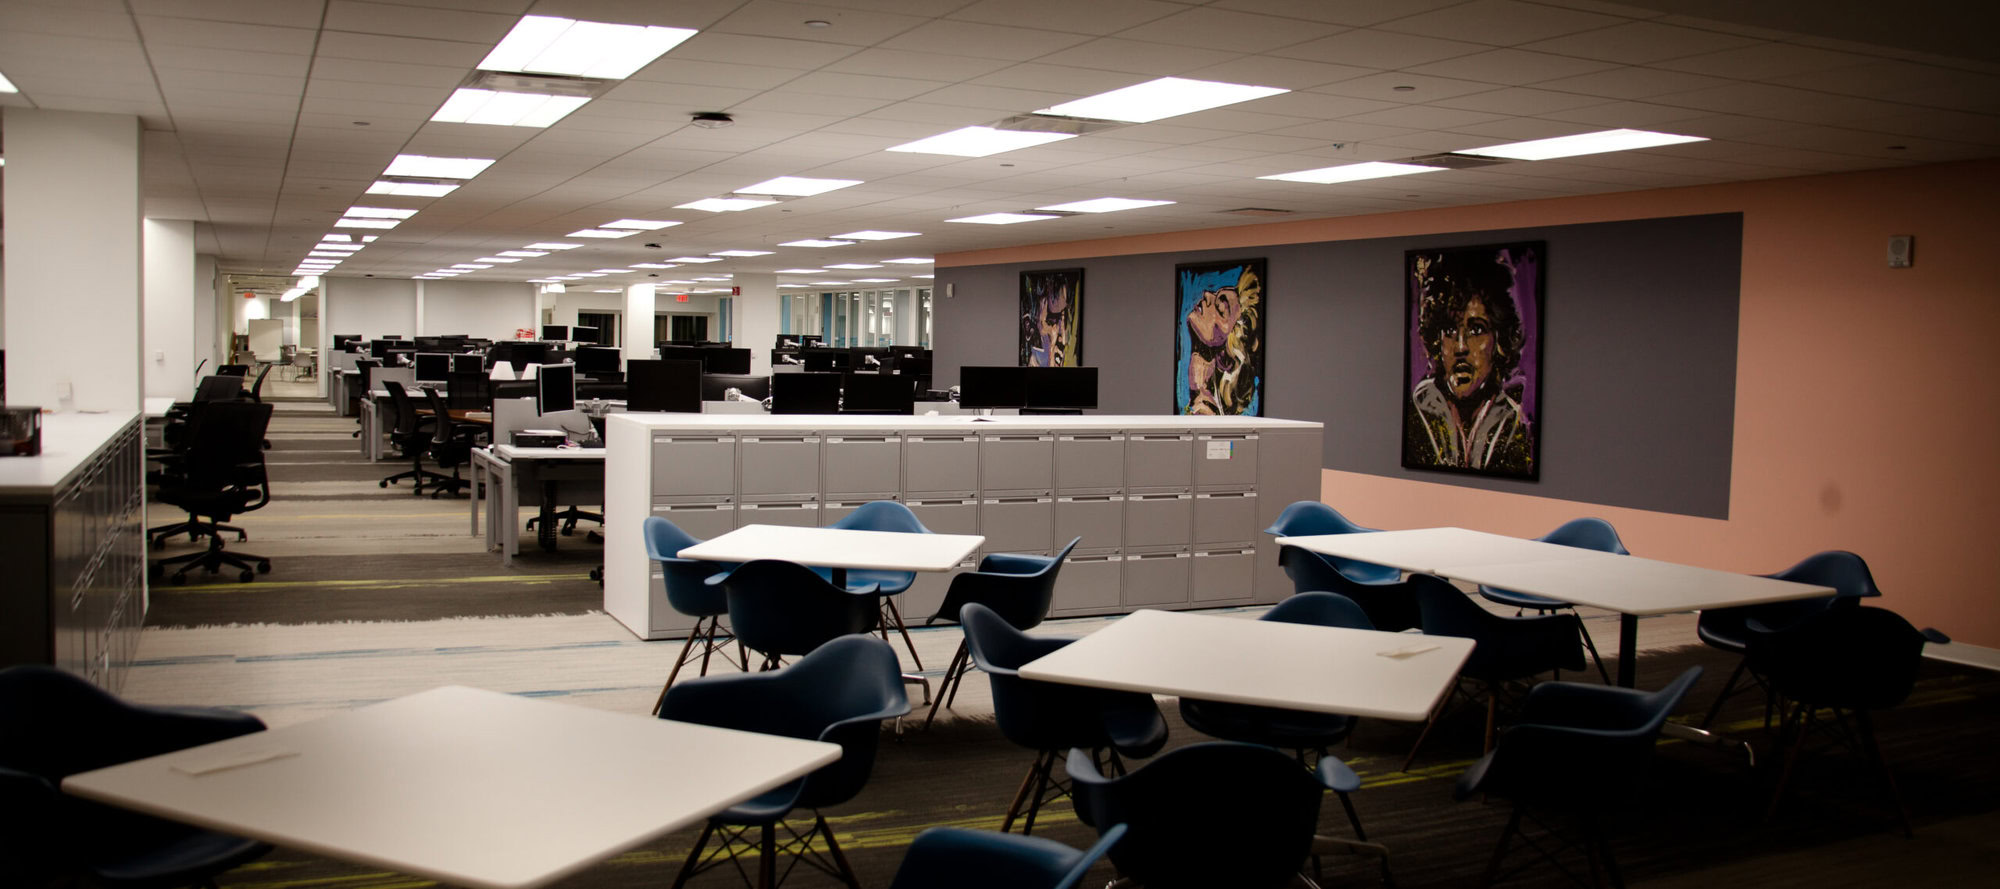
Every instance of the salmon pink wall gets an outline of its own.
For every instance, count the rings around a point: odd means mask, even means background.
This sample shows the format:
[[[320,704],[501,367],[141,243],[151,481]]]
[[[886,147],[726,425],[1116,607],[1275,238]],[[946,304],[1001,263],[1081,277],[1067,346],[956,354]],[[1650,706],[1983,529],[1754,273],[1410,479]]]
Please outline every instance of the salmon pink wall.
[[[1996,590],[1995,531],[2000,525],[2000,332],[2000,160],[1185,232],[943,255],[937,264],[948,267],[1732,212],[1744,214],[1740,315],[1730,510],[1724,521],[1326,470],[1322,498],[1358,522],[1388,528],[1452,525],[1531,537],[1582,513],[1611,520],[1637,554],[1730,570],[1772,572],[1820,549],[1852,549],[1867,558],[1891,608],[1966,642],[2000,647],[2000,590]],[[1891,235],[1915,235],[1914,267],[1887,268],[1886,243]]]

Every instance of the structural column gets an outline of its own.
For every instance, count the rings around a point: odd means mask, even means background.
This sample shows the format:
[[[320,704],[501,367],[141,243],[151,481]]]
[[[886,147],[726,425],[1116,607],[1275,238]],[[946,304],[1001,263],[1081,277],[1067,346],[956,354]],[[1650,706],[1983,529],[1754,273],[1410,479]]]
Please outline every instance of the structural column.
[[[170,397],[177,401],[191,401],[194,391],[196,305],[197,301],[194,244],[194,225],[193,221],[145,219],[143,225],[143,241],[145,276],[144,299],[144,394],[149,397]]]
[[[136,116],[6,107],[0,125],[5,131],[8,172],[1,212],[7,221],[7,260],[4,273],[6,376],[8,402],[80,410],[138,411],[142,404],[143,293],[142,200],[140,181],[140,125]]]
[[[777,296],[775,274],[737,274],[734,279],[738,291],[732,301],[733,316],[731,327],[732,344],[739,348],[749,348],[751,355],[751,373],[759,376],[772,373],[769,357],[780,329],[781,304]]]
[[[650,356],[653,345],[651,341],[656,302],[656,289],[652,282],[627,285],[624,291],[623,333],[620,370],[625,370],[625,362],[631,360],[635,354],[642,359]]]

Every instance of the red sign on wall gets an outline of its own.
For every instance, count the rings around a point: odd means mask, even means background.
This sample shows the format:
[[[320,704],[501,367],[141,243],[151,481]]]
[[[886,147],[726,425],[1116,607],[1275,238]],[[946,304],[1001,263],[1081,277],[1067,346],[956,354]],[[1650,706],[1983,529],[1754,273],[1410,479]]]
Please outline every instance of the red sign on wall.
[[[681,303],[685,303],[689,301],[689,295],[684,293],[675,295],[675,301]]]

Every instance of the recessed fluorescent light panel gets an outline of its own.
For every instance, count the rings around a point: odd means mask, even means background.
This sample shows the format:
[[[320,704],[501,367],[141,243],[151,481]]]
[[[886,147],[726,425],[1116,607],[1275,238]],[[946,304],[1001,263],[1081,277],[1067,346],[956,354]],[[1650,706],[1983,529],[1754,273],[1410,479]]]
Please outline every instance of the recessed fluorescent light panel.
[[[782,242],[777,246],[823,248],[852,245],[855,241],[823,239],[804,239],[790,242]]]
[[[831,264],[825,267],[831,269],[854,270],[862,270],[882,267],[878,264],[842,263],[844,264]]]
[[[971,126],[888,148],[887,151],[936,154],[970,157],[981,157],[1072,138],[1075,134],[996,129],[984,126]]]
[[[757,256],[770,255],[772,251],[742,250],[723,250],[721,251],[713,251],[711,255],[730,257],[753,257]]]
[[[406,219],[414,215],[419,211],[408,209],[386,208],[352,206],[342,215],[352,218]]]
[[[911,276],[912,278],[919,279],[935,279],[935,274],[921,274]]]
[[[1288,92],[1288,89],[1169,77],[1158,79],[1039,110],[1038,114],[1143,123]]]
[[[721,258],[704,256],[701,257],[689,256],[671,258],[669,261],[675,263],[705,263],[718,262],[722,261]]]
[[[811,285],[816,286],[838,286],[850,283],[846,281],[815,281],[813,282],[807,282]]]
[[[446,195],[460,187],[458,184],[446,183],[410,182],[391,180],[378,180],[371,185],[366,193],[419,197],[438,197]]]
[[[18,88],[2,74],[0,74],[0,93],[19,93]]]
[[[895,282],[899,280],[895,278],[862,278],[855,279],[855,283],[886,283]]]
[[[546,251],[523,250],[509,250],[507,251],[501,251],[496,255],[509,257],[528,258],[532,258],[549,255]]]
[[[452,265],[450,268],[468,270],[480,270],[489,269],[493,266],[486,264],[461,263]]]
[[[1523,160],[1540,160],[1646,148],[1708,140],[1703,137],[1628,129],[1612,130],[1520,142],[1474,149],[1463,149],[1452,153]]]
[[[693,29],[614,24],[532,15],[523,17],[477,67],[484,70],[554,74],[609,79],[624,79],[698,32]]]
[[[474,178],[496,161],[492,159],[439,157],[406,154],[397,156],[383,173],[387,176],[400,176],[426,178],[465,179]]]
[[[584,245],[555,242],[538,242],[525,245],[526,249],[545,250],[566,250],[579,248]]]
[[[380,237],[376,235],[366,235],[361,237],[361,241],[364,243],[371,243],[377,240]]]
[[[338,241],[345,242],[353,240],[353,236],[346,234],[329,233],[323,236],[322,241]]]
[[[908,257],[904,258],[886,259],[881,262],[888,264],[930,264],[934,263],[934,258],[918,257]]]
[[[824,274],[825,270],[818,268],[791,268],[777,270],[776,274],[813,275],[817,275]]]
[[[1113,197],[1097,198],[1034,208],[1039,210],[1081,213],[1095,213],[1110,212],[1173,204],[1173,201],[1132,199]]]
[[[585,229],[568,233],[568,237],[575,237],[609,239],[626,237],[640,233],[636,230],[616,230],[594,229]]]
[[[863,184],[863,180],[829,179],[786,176],[781,176],[735,190],[740,194],[782,195],[789,196],[812,196],[856,185]]]
[[[598,273],[593,272],[589,273],[578,273],[569,277],[573,279],[603,277],[607,275],[604,273]]]
[[[774,199],[747,198],[708,198],[676,206],[676,209],[692,209],[718,213],[723,212],[741,211],[778,203]]]
[[[1257,177],[1258,179],[1328,184],[1440,171],[1447,168],[1433,166],[1386,162],[1365,162],[1360,163],[1290,172]]]
[[[656,263],[636,263],[632,265],[632,269],[669,269],[677,267],[675,264]]]
[[[499,91],[459,87],[434,115],[430,121],[503,126],[545,128],[560,120],[576,109],[590,101],[589,97]]]
[[[712,276],[708,277],[698,277],[693,280],[703,282],[726,282],[732,279],[733,276]]]
[[[342,260],[351,254],[337,252],[313,250],[308,252],[307,256],[312,257]]]
[[[593,270],[596,273],[601,275],[622,274],[632,271],[631,269],[623,268],[601,268]]]
[[[915,236],[919,236],[922,233],[914,232],[880,231],[875,230],[863,230],[832,236],[836,238],[867,241],[889,240]]]
[[[397,220],[389,219],[341,218],[334,223],[334,227],[343,228],[392,229],[401,223]]]
[[[945,220],[954,223],[964,223],[1002,225],[1061,218],[1055,215],[1015,213],[1007,213],[1003,212],[978,215]]]
[[[682,224],[676,221],[631,219],[627,218],[601,224],[598,228],[607,229],[654,230],[675,226]]]
[[[518,258],[500,256],[479,257],[475,261],[483,263],[512,263],[522,261]]]

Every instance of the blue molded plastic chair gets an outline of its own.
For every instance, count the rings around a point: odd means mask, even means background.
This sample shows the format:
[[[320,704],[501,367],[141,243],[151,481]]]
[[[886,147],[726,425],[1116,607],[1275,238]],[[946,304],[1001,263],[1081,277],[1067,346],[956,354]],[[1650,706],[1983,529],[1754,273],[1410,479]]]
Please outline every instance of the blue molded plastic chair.
[[[1573,613],[1512,618],[1488,612],[1444,579],[1430,575],[1413,575],[1409,581],[1422,609],[1423,634],[1469,638],[1477,644],[1458,675],[1460,680],[1471,679],[1482,683],[1487,712],[1484,750],[1492,749],[1500,686],[1507,682],[1528,679],[1543,672],[1584,669],[1585,663],[1579,642],[1581,619]],[[1456,684],[1431,717],[1402,767],[1406,772],[1428,734],[1460,689]]]
[[[1519,722],[1505,731],[1494,748],[1461,775],[1454,794],[1461,801],[1480,794],[1500,796],[1514,805],[1481,884],[1492,884],[1527,808],[1554,809],[1576,816],[1593,875],[1601,863],[1615,887],[1623,885],[1603,829],[1604,815],[1642,790],[1661,726],[1703,672],[1694,666],[1656,692],[1565,682],[1549,682],[1536,686],[1526,698]],[[1552,861],[1560,848],[1548,851],[1531,842],[1541,857]]]
[[[806,566],[775,560],[757,560],[742,564],[729,573],[709,577],[704,583],[724,590],[732,629],[739,643],[765,656],[761,670],[777,669],[785,656],[808,654],[830,640],[846,635],[870,632],[878,619],[874,586],[838,588]]]
[[[959,613],[972,661],[990,677],[996,722],[1003,735],[1015,744],[1037,751],[1037,756],[1008,810],[1000,830],[1008,832],[1026,803],[1024,834],[1030,833],[1047,791],[1068,792],[1052,773],[1058,757],[1069,748],[1082,748],[1091,760],[1108,751],[1113,769],[1123,773],[1121,755],[1140,759],[1157,753],[1167,741],[1167,725],[1151,695],[1028,680],[1020,677],[1017,668],[1076,640],[1067,638],[1031,637],[1012,626],[991,608],[970,602]]]
[[[945,827],[931,828],[920,834],[910,846],[889,889],[1074,889],[1092,867],[1127,831],[1123,824],[1110,826],[1090,850],[1080,851],[1050,840],[1028,836]]]
[[[1376,629],[1393,632],[1415,627],[1420,623],[1419,611],[1397,568],[1322,555],[1292,546],[1280,548],[1279,561],[1298,593],[1320,591],[1338,593],[1361,605]],[[1356,525],[1328,506],[1316,501],[1300,501],[1290,504],[1264,533],[1276,536],[1309,536],[1352,533],[1369,533],[1377,530]]]
[[[1746,624],[1753,619],[1771,629],[1782,629],[1832,608],[1858,606],[1860,599],[1881,596],[1866,562],[1855,553],[1836,550],[1817,553],[1768,577],[1830,587],[1836,591],[1833,596],[1732,608],[1702,610],[1697,621],[1697,636],[1712,647],[1742,655],[1747,653],[1751,634]],[[1773,702],[1763,676],[1750,671],[1750,659],[1741,658],[1701,723],[1704,729],[1711,725],[1728,699],[1739,691],[1737,684],[1748,672],[1754,684],[1767,688],[1766,728],[1769,724]]]
[[[722,811],[708,821],[673,885],[678,889],[693,875],[738,857],[731,845],[757,827],[759,886],[770,887],[777,882],[775,829],[793,809],[812,809],[815,821],[808,832],[785,845],[798,856],[787,871],[801,861],[857,886],[855,877],[819,809],[847,801],[863,788],[871,771],[881,733],[880,721],[904,716],[911,710],[900,681],[895,653],[884,643],[864,635],[833,639],[780,672],[700,677],[670,688],[660,718],[838,744],[843,751],[840,759],[801,778]],[[812,845],[817,836],[824,836],[831,869],[816,859]],[[721,832],[723,841],[712,856],[701,855],[711,837]]]
[[[107,889],[133,889],[209,883],[213,877],[268,853],[268,845],[62,796],[58,788],[69,775],[264,730],[263,722],[248,714],[193,708],[139,706],[127,703],[72,674],[48,666],[26,665],[0,670],[0,811],[6,811],[7,830],[0,832],[0,886],[36,886],[77,882]]]
[[[1317,886],[1300,871],[1310,855],[1323,789],[1358,786],[1358,780],[1337,758],[1322,759],[1317,779],[1285,754],[1267,746],[1229,742],[1207,742],[1176,749],[1131,774],[1116,778],[1102,776],[1088,752],[1071,751],[1066,765],[1074,785],[1079,819],[1102,830],[1113,824],[1126,824],[1129,833],[1109,854],[1121,877],[1154,889],[1261,889],[1286,885],[1296,878]]]
[[[1571,520],[1537,539],[1542,542],[1622,555],[1630,555],[1614,527],[1608,522],[1599,518],[1586,517]],[[1575,610],[1570,603],[1531,594],[1483,586],[1479,588],[1480,594],[1490,601],[1524,610],[1532,609],[1541,614],[1565,609]],[[1581,638],[1605,684],[1611,684],[1610,677],[1586,628],[1579,622]]]
[[[941,621],[957,622],[963,605],[976,602],[992,609],[1012,626],[1024,631],[1039,625],[1049,612],[1059,571],[1065,559],[1081,541],[1081,536],[1074,538],[1053,557],[1025,554],[989,554],[982,559],[976,571],[962,573],[954,577],[944,599],[936,613],[926,619],[926,625]],[[924,725],[928,730],[940,708],[951,704],[964,675],[973,668],[963,639],[947,669]]]
[[[1870,711],[1891,709],[1901,704],[1912,690],[1926,641],[1949,641],[1934,630],[1919,631],[1893,610],[1858,606],[1826,608],[1785,627],[1771,627],[1752,617],[1746,625],[1750,635],[1747,658],[1787,705],[1777,743],[1784,753],[1765,819],[1775,816],[1791,772],[1815,727],[1829,724],[1819,711],[1833,710],[1830,734],[1840,742],[1853,744],[1879,769],[1883,787],[1907,837],[1913,832],[1892,775],[1876,741]]]
[[[730,659],[728,644],[736,637],[720,634],[720,618],[728,613],[727,597],[722,587],[708,585],[705,581],[711,576],[733,570],[737,563],[723,563],[679,558],[676,553],[701,542],[664,517],[650,516],[641,523],[647,556],[661,566],[668,604],[680,613],[697,618],[651,712],[657,714],[680,669],[694,659],[696,644],[700,645],[700,675],[706,676],[711,655],[718,654],[738,669],[747,669],[747,660],[739,642],[737,659]]]
[[[881,598],[880,628],[885,640],[891,626],[900,633],[918,671],[923,668],[893,597],[907,591],[913,583],[915,576],[913,572],[866,569],[848,569],[847,582],[852,587],[873,584]],[[896,501],[870,501],[828,526],[832,528],[926,534],[932,533],[909,508]]]

